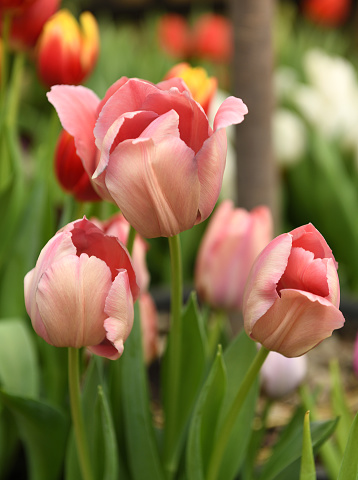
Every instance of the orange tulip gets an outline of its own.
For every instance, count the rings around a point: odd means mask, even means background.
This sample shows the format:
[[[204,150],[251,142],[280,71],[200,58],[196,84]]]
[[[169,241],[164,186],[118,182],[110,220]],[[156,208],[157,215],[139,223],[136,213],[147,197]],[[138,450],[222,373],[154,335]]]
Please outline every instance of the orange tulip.
[[[183,79],[190,91],[195,101],[199,103],[203,108],[206,114],[208,114],[209,107],[212,99],[216,92],[218,83],[217,79],[214,77],[209,77],[205,69],[201,67],[192,67],[187,63],[183,62],[176,65],[166,74],[165,79],[170,79],[175,77],[179,77]]]
[[[72,84],[76,85],[82,83],[92,71],[97,61],[99,49],[99,33],[97,21],[90,12],[84,12],[80,15],[79,24],[68,10],[62,9],[55,14],[45,25],[37,46],[38,68],[38,73],[43,83],[49,87],[56,84]]]

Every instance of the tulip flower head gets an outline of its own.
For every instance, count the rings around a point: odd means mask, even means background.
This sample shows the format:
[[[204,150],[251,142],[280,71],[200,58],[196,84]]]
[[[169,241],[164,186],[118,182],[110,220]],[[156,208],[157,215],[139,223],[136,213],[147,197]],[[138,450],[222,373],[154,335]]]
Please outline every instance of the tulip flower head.
[[[267,396],[274,399],[280,398],[295,391],[298,386],[303,382],[307,371],[307,359],[305,355],[298,357],[288,358],[276,352],[270,352],[265,361],[260,371],[261,379],[261,387]]]
[[[158,30],[159,43],[164,51],[174,58],[185,58],[190,55],[191,43],[191,38],[190,29],[187,20],[182,15],[170,13],[162,16],[159,21]]]
[[[201,16],[194,25],[192,35],[193,49],[193,53],[196,57],[209,60],[218,63],[223,63],[227,62],[231,59],[233,50],[233,30],[231,22],[225,16],[209,13]]]
[[[273,223],[270,210],[264,206],[258,207],[249,212],[241,208],[235,208],[230,200],[224,200],[217,208],[213,214],[200,246],[197,258],[195,274],[195,284],[200,298],[215,308],[227,310],[241,310],[244,290],[247,279],[254,260],[267,244],[271,241],[273,233]]]
[[[88,347],[93,353],[112,359],[117,359],[123,352],[123,344],[131,330],[134,316],[133,303],[138,297],[139,292],[131,260],[125,248],[116,237],[107,236],[97,227],[85,218],[66,225],[43,247],[35,267],[25,277],[24,284],[26,309],[31,319],[34,330],[49,344],[59,347]]]
[[[225,100],[216,114],[212,129],[204,110],[193,98],[185,83],[181,79],[175,78],[155,85],[143,80],[123,77],[110,87],[102,101],[90,90],[83,86],[54,85],[47,96],[58,112],[63,128],[75,138],[76,150],[102,197],[115,203],[128,221],[144,238],[169,237],[188,229],[208,218],[219,196],[225,166],[227,142],[225,127],[242,122],[247,111],[246,105],[238,98],[230,97]]]
[[[158,316],[156,306],[153,299],[149,293],[150,292],[145,292],[140,294],[139,301],[139,305],[142,337],[142,341],[144,360],[148,366],[157,357],[159,352],[158,333]]]
[[[340,25],[347,20],[352,4],[351,0],[304,0],[302,3],[302,10],[305,16],[314,22],[323,25],[330,27],[335,27]]]
[[[79,18],[79,24],[68,10],[62,9],[50,18],[45,25],[37,46],[37,57],[39,77],[45,85],[50,86],[57,84],[72,84],[76,85],[82,83],[92,71],[96,63],[99,50],[99,34],[98,25],[94,16],[89,12],[83,12]]]
[[[55,170],[56,176],[62,188],[73,195],[78,202],[87,202],[100,201],[101,199],[95,191],[90,178],[84,168],[81,160],[77,154],[73,137],[64,130],[62,130],[57,143],[55,154]]]
[[[255,261],[251,271],[245,288],[243,304],[244,326],[248,335],[268,349],[278,352],[288,357],[300,356],[314,347],[324,339],[331,335],[334,330],[343,326],[344,318],[339,309],[340,298],[339,281],[337,271],[337,264],[331,251],[324,238],[311,223],[277,237],[268,244]]]
[[[30,6],[36,0],[1,0],[0,3],[0,11],[4,11],[12,13],[17,12],[17,13],[21,11],[21,10]]]
[[[201,67],[192,67],[187,63],[183,62],[174,66],[165,76],[165,80],[176,77],[182,78],[190,91],[195,101],[199,103],[203,108],[206,114],[208,114],[211,101],[216,92],[218,83],[216,77],[209,77],[205,69]]]

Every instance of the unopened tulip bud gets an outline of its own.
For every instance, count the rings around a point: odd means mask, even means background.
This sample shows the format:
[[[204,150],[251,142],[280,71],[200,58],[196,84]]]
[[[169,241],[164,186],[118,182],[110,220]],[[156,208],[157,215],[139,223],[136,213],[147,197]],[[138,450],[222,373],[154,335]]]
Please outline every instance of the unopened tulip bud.
[[[282,397],[291,393],[302,383],[305,377],[307,369],[307,361],[306,356],[288,358],[276,352],[270,352],[265,361],[260,371],[261,377],[261,385],[263,390],[267,396],[274,399]]]
[[[212,217],[199,249],[196,265],[195,276],[195,285],[201,299],[217,309],[234,310],[240,310],[242,306],[243,293],[249,272],[256,257],[272,238],[273,232],[273,224],[270,210],[264,206],[258,207],[249,212],[241,208],[234,208],[232,201],[225,200],[217,208]]]
[[[324,339],[330,336],[334,330],[342,327],[345,319],[339,309],[340,297],[339,281],[337,271],[337,264],[331,251],[324,238],[312,224],[308,224],[281,235],[272,240],[257,258],[251,270],[245,289],[243,304],[244,326],[248,335],[268,349],[278,352],[288,357],[300,356],[317,345]]]
[[[162,16],[160,19],[158,29],[159,43],[163,50],[171,56],[175,58],[186,58],[190,53],[191,46],[190,31],[188,23],[184,16],[170,13]]]
[[[208,113],[210,104],[212,99],[216,92],[218,83],[216,77],[209,77],[205,69],[201,67],[192,67],[187,63],[183,62],[174,66],[166,75],[164,79],[171,79],[169,78],[179,77],[183,79],[190,91],[195,101],[199,103],[203,108],[207,115]]]
[[[231,22],[225,17],[221,15],[208,13],[201,16],[194,25],[192,42],[193,46],[193,54],[197,57],[207,59],[214,62],[221,63],[227,62],[231,59],[233,51],[233,30]]]
[[[63,130],[60,135],[56,148],[55,155],[55,171],[57,179],[64,190],[72,194],[78,202],[89,202],[100,201],[101,199],[95,191],[90,178],[84,168],[81,160],[77,154],[73,137]]]
[[[137,299],[139,292],[132,263],[127,251],[116,237],[108,236],[87,219],[83,218],[69,224],[59,231],[43,248],[35,266],[26,276],[24,283],[26,309],[31,319],[34,330],[49,344],[59,347],[88,347],[93,353],[112,359],[117,359],[123,352],[123,345],[132,328],[134,313],[133,302]]]
[[[82,83],[92,71],[96,63],[99,50],[99,33],[97,21],[90,12],[84,12],[79,16],[79,24],[68,10],[64,9],[59,11],[49,19],[45,25],[37,46],[37,60],[39,77],[45,85],[50,86],[57,84],[71,84],[76,85]]]

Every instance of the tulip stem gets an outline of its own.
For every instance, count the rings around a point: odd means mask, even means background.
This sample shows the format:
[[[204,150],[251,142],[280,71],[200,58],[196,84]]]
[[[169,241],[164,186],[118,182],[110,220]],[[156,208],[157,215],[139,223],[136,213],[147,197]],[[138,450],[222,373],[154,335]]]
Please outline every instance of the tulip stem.
[[[166,408],[166,422],[165,427],[166,431],[165,450],[166,466],[169,476],[174,472],[176,467],[177,447],[176,443],[178,431],[177,433],[178,400],[180,384],[181,367],[182,331],[182,308],[183,296],[181,248],[179,235],[168,238],[170,250],[171,268],[171,323],[169,337],[168,364],[168,370],[169,374],[166,381],[170,381],[168,389],[168,396]]]
[[[82,474],[83,480],[93,480],[91,464],[90,463],[90,457],[84,425],[84,420],[81,403],[80,392],[79,361],[79,349],[70,347],[68,349],[68,366],[69,388],[71,412],[77,450],[80,467]]]
[[[241,384],[235,399],[230,408],[216,436],[213,449],[210,460],[208,470],[207,480],[218,480],[219,478],[220,468],[224,453],[230,438],[235,422],[243,404],[269,352],[265,347],[261,346],[254,359]]]

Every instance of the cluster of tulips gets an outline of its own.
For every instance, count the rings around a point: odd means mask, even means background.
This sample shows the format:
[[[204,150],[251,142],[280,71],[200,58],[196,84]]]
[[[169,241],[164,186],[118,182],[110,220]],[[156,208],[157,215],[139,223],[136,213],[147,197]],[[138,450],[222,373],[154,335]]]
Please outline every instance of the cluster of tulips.
[[[35,266],[24,277],[24,295],[26,311],[38,336],[54,347],[68,347],[69,395],[79,468],[83,479],[103,478],[170,479],[178,478],[218,480],[234,478],[242,465],[244,451],[249,447],[247,434],[255,411],[255,395],[260,368],[269,383],[274,369],[279,368],[269,351],[297,360],[345,324],[340,308],[340,291],[336,260],[324,238],[311,223],[274,237],[271,212],[262,205],[249,212],[224,199],[214,211],[221,189],[226,159],[226,127],[241,123],[249,110],[241,99],[230,96],[220,106],[211,125],[206,114],[218,83],[202,69],[183,64],[177,66],[159,83],[123,76],[110,86],[102,99],[90,89],[80,84],[94,68],[99,49],[97,23],[89,12],[81,15],[81,30],[68,11],[58,11],[54,1],[53,10],[38,34],[36,51],[40,80],[51,88],[46,96],[58,114],[62,129],[54,154],[56,176],[61,186],[79,202],[110,202],[118,211],[110,218],[76,218],[61,226],[42,249]],[[146,265],[147,239],[168,237],[172,271],[170,325],[163,358],[163,420],[157,441],[152,422],[147,422],[151,402],[142,403],[145,366],[159,355],[155,305],[149,291],[149,273]],[[200,245],[194,275],[195,287],[201,302],[215,312],[243,312],[244,330],[223,353],[220,344],[222,324],[218,323],[218,331],[212,335],[193,296],[184,310],[180,240],[181,232],[191,229],[208,219],[209,225]],[[91,385],[96,377],[100,390],[106,468],[99,473],[92,439],[88,439],[89,418],[82,413],[79,380],[79,351],[82,347],[87,352],[81,371]],[[1,24],[9,42],[21,38],[15,33],[17,22],[26,22],[21,35],[30,35],[29,15],[52,4],[41,0],[9,1],[1,3]],[[303,380],[305,369],[301,364],[295,370],[288,366],[285,383],[276,387],[276,394],[283,394]],[[312,467],[308,422],[304,427],[308,456],[304,456],[302,469]],[[315,433],[314,442],[323,441],[332,430]],[[87,405],[93,391],[89,388],[83,393],[82,406]],[[72,460],[67,462],[68,479],[77,472]],[[127,416],[116,424],[122,404]],[[100,366],[97,378],[87,363]],[[108,382],[103,378],[108,370],[114,375]],[[343,460],[341,476],[345,474],[347,460]],[[112,402],[106,403],[107,393]]]

